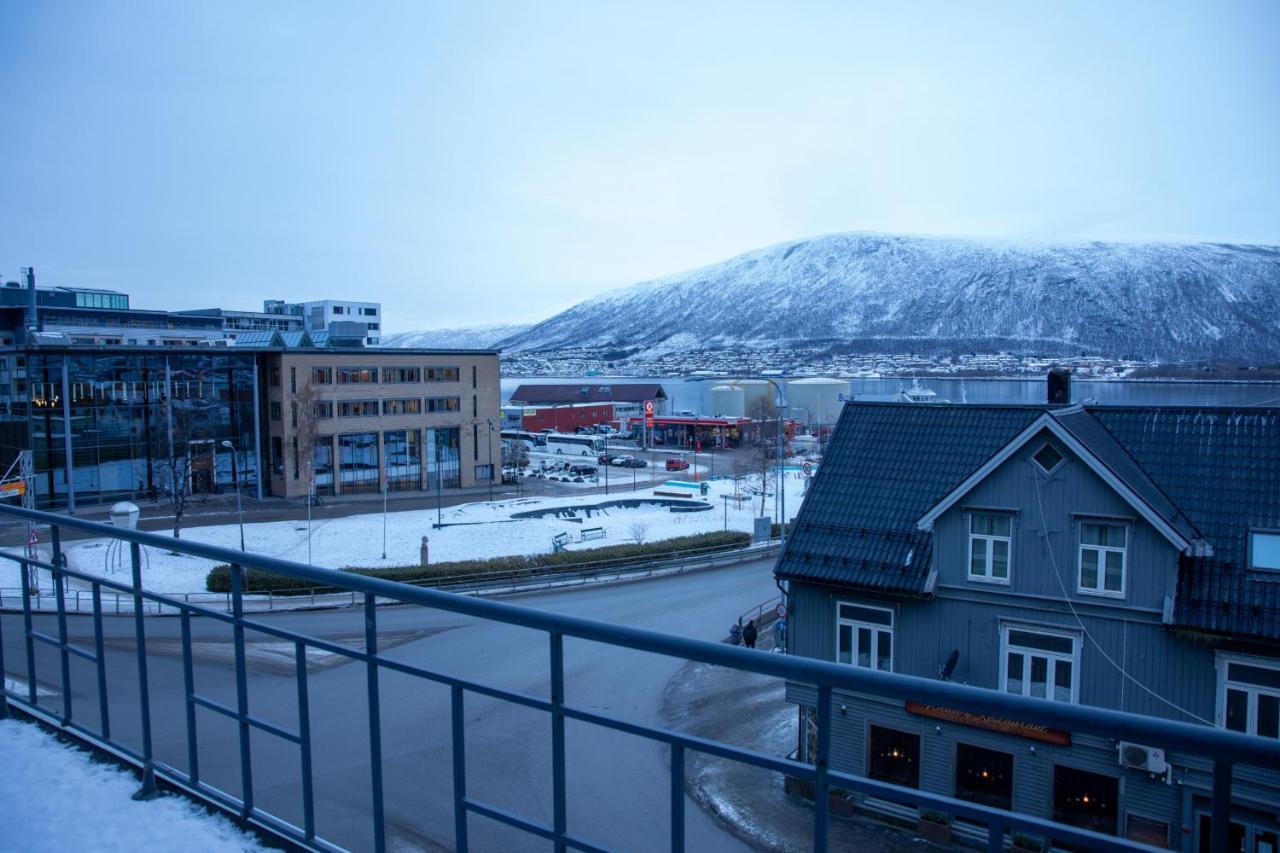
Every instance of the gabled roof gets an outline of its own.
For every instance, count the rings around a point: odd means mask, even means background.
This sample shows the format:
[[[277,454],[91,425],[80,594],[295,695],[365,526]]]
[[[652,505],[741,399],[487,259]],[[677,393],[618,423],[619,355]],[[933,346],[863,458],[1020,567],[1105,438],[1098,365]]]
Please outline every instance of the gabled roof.
[[[846,404],[775,571],[779,577],[905,593],[922,593],[928,588],[932,535],[917,528],[915,521],[1043,414],[1041,406],[968,406],[872,403]]]
[[[304,330],[296,330],[280,332],[280,337],[284,346],[291,349],[298,348],[310,348],[315,346],[311,336]]]
[[[921,517],[916,526],[929,530],[937,518],[953,506],[1017,451],[1047,430],[1069,448],[1179,550],[1200,555],[1210,555],[1211,550],[1189,518],[1177,508],[1105,428],[1084,407],[1077,406],[1064,409],[1048,410]]]
[[[249,346],[258,347],[280,347],[284,345],[279,332],[272,330],[266,331],[250,331],[237,334],[234,340],[234,346],[239,347]]]
[[[584,383],[580,384],[521,384],[510,397],[512,401],[531,404],[578,403],[599,403],[618,402],[639,403],[649,400],[665,400],[667,396],[661,385],[656,383]]]

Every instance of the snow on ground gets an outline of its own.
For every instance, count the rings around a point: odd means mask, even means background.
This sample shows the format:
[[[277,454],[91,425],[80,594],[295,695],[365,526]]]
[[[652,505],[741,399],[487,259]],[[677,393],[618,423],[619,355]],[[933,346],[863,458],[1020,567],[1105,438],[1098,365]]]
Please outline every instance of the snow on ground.
[[[428,536],[431,562],[550,552],[553,535],[567,531],[576,541],[582,528],[604,527],[605,538],[573,543],[569,548],[587,548],[635,542],[637,534],[650,541],[727,529],[750,531],[762,505],[757,493],[752,500],[722,501],[721,496],[734,494],[734,483],[728,479],[709,481],[711,511],[672,514],[666,507],[608,508],[589,517],[577,511],[578,523],[564,518],[510,519],[513,513],[545,507],[575,507],[631,497],[653,497],[653,487],[631,491],[629,476],[608,496],[600,494],[559,497],[518,497],[444,508],[442,518],[447,527],[435,530],[436,510],[392,511],[386,515],[386,560],[382,559],[383,517],[381,511],[312,522],[311,559],[315,566],[334,568],[418,565],[421,537]],[[212,561],[146,548],[143,581],[149,590],[167,593],[203,592]],[[304,563],[308,561],[306,520],[245,524],[245,544],[248,551]],[[108,540],[86,540],[65,547],[70,567],[127,583],[129,576],[126,552],[120,560],[108,560]],[[239,528],[234,524],[183,529],[182,539],[239,549]],[[794,518],[802,499],[805,478],[793,472],[786,478],[787,515]],[[16,565],[0,565],[0,588],[18,588]],[[698,498],[698,490],[664,488],[665,476],[657,480],[658,491],[681,491]],[[758,479],[748,478],[739,483],[740,492],[746,495]],[[772,489],[766,500],[763,515],[774,515]]]
[[[62,853],[73,850],[116,851],[159,850],[250,851],[265,850],[253,836],[244,833],[226,818],[211,814],[183,798],[168,795],[144,802],[131,799],[141,784],[135,775],[118,767],[92,759],[88,753],[59,741],[34,724],[15,720],[0,720],[0,800],[6,803],[2,835],[10,841],[0,846],[29,853]]]

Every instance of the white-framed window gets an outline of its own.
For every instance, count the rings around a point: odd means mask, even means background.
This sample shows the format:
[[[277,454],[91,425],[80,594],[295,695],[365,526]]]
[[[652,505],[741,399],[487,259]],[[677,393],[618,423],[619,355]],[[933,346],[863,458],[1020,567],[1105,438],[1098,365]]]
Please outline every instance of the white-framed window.
[[[1000,687],[1004,692],[1062,702],[1077,702],[1079,678],[1079,639],[1076,635],[1038,628],[1007,625],[1002,628],[1001,645]]]
[[[1280,571],[1280,531],[1251,531],[1249,545],[1250,567],[1259,570]]]
[[[999,512],[971,511],[969,515],[969,559],[968,576],[970,580],[1008,584],[1010,576],[1012,517],[1009,513]]]
[[[1046,442],[1033,454],[1032,459],[1045,474],[1051,473],[1055,470],[1064,462],[1066,457],[1052,443]]]
[[[837,662],[884,671],[893,671],[893,611],[888,608],[848,603],[837,603]]]
[[[1258,658],[1223,658],[1218,660],[1219,680],[1218,726],[1226,729],[1280,740],[1280,662]]]
[[[1120,597],[1125,595],[1128,525],[1120,522],[1083,521],[1079,523],[1078,578],[1078,591],[1082,593]]]

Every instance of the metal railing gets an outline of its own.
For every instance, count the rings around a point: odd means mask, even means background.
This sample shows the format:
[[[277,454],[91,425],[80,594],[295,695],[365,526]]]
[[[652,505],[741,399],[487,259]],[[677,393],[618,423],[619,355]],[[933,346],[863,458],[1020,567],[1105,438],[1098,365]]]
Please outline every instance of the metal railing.
[[[59,592],[56,635],[36,628],[29,605],[21,615],[27,689],[0,693],[0,717],[11,704],[132,762],[143,771],[142,795],[155,792],[157,777],[278,836],[310,849],[335,849],[336,845],[317,834],[306,651],[315,648],[365,665],[373,847],[386,850],[379,676],[383,671],[422,679],[449,688],[454,844],[458,851],[468,850],[468,817],[481,816],[552,842],[557,850],[601,850],[599,846],[569,830],[564,724],[573,721],[654,741],[669,749],[670,850],[685,850],[685,754],[704,753],[809,781],[814,788],[813,850],[828,850],[828,804],[831,787],[971,820],[987,827],[990,851],[1003,851],[1007,832],[1020,831],[1091,849],[1144,849],[1122,838],[831,769],[832,696],[836,690],[918,702],[1066,730],[1128,740],[1207,757],[1213,764],[1212,849],[1226,850],[1234,764],[1280,767],[1280,742],[1210,727],[1027,697],[787,655],[768,654],[356,575],[335,578],[330,570],[18,508],[0,506],[0,513],[50,525],[52,561],[5,554],[22,567],[34,566],[91,584],[93,648],[69,642],[65,601]],[[814,764],[612,716],[565,701],[565,637],[770,676],[816,687],[817,742]],[[547,633],[549,641],[550,694],[545,698],[439,672],[379,652],[378,601],[395,601]],[[547,825],[468,794],[466,695],[505,701],[551,716],[552,820]],[[341,584],[361,599],[364,610],[364,649],[305,635],[245,615],[242,579],[247,566],[327,585]],[[144,601],[157,601],[180,612],[183,687],[188,755],[186,768],[156,760],[153,750]],[[141,578],[140,545],[163,546],[232,565],[230,614],[145,590]],[[114,735],[107,702],[111,687],[104,648],[103,589],[133,596],[132,629],[136,656],[140,748],[134,749]],[[298,720],[292,730],[250,712],[246,660],[246,629],[293,644]],[[298,783],[303,805],[300,825],[255,804],[251,737],[255,732],[273,736],[298,746]],[[231,624],[234,648],[234,706],[195,691],[192,649],[193,616]],[[196,708],[223,716],[237,723],[241,791],[238,797],[206,783],[200,773]],[[131,582],[127,584],[67,569],[62,565],[59,530],[66,526],[130,542]],[[72,718],[71,657],[86,661],[94,667],[101,716],[95,730]],[[39,706],[35,650],[38,642],[58,650],[61,710],[55,714]],[[0,641],[0,671],[7,671]]]

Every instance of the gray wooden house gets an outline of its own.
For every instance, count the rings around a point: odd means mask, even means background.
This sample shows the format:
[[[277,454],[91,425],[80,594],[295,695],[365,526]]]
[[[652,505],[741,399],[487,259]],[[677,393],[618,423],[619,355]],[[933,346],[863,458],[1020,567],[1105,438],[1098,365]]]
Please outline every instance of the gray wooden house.
[[[790,653],[1060,701],[1075,702],[1280,737],[1280,409],[1262,409],[847,403],[775,573],[789,587]],[[1212,768],[1207,760],[1128,743],[854,694],[836,694],[832,733],[832,767],[1178,849],[1207,851]],[[1280,852],[1280,769],[1236,768],[1233,793],[1232,849]],[[799,706],[798,754],[811,761],[815,739],[812,689],[792,684],[787,699]],[[914,819],[914,812],[889,803],[865,801],[863,807]]]

